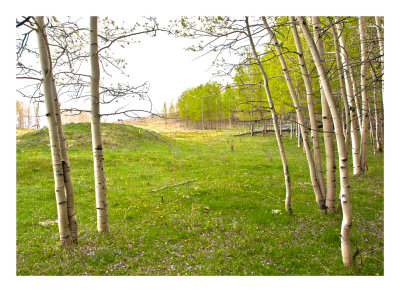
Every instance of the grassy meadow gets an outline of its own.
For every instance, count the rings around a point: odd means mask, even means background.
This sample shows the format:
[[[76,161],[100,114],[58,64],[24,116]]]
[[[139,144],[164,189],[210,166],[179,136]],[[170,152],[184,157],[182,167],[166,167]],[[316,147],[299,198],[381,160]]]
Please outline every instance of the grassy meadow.
[[[341,215],[319,213],[310,181],[307,163],[302,148],[298,148],[296,139],[290,140],[288,133],[284,134],[283,140],[287,154],[292,185],[292,214],[286,213],[284,207],[285,189],[281,162],[274,135],[232,137],[232,130],[170,132],[162,134],[128,125],[118,124],[102,124],[103,135],[110,233],[98,234],[96,228],[96,214],[90,132],[90,123],[64,125],[75,195],[75,209],[79,226],[79,244],[64,248],[59,243],[56,207],[50,150],[47,130],[43,129],[20,134],[17,138],[17,202],[16,275],[23,275],[384,275],[383,153],[368,153],[369,170],[361,176],[351,178],[351,196],[354,218],[351,236],[353,252],[359,250],[353,267],[347,268],[342,265],[340,246]],[[165,186],[190,181],[194,181],[156,191]]]

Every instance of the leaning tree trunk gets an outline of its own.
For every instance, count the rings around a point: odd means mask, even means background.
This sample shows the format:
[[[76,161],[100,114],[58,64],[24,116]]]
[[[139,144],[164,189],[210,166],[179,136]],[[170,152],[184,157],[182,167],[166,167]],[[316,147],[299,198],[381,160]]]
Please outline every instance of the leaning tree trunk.
[[[39,53],[39,58],[41,66],[41,70],[43,79],[43,85],[46,109],[46,113],[48,124],[50,142],[55,186],[55,192],[57,204],[58,223],[61,245],[68,245],[71,241],[71,234],[68,220],[67,199],[64,190],[64,181],[62,155],[60,149],[60,145],[57,121],[55,114],[55,109],[54,102],[55,98],[52,84],[53,80],[52,75],[51,57],[44,24],[43,16],[36,16],[35,20],[37,27],[37,34]]]
[[[66,148],[64,133],[63,134],[60,106],[55,81],[52,70],[49,72],[52,85],[52,93],[54,98],[53,100],[55,113],[55,117],[57,122],[58,137],[59,139],[60,151],[62,159],[64,182],[64,187],[65,195],[67,202],[68,217],[69,227],[71,234],[72,241],[77,244],[78,240],[78,225],[75,213],[74,202],[74,194],[71,176],[70,173],[69,160]],[[43,34],[44,40],[48,45],[47,34]],[[50,65],[51,67],[51,59],[49,59]],[[48,53],[50,56],[50,52],[48,49]]]
[[[333,94],[327,78],[327,75],[315,43],[312,37],[304,17],[297,17],[309,47],[320,78],[321,84],[324,90],[325,94],[332,116],[335,129],[336,141],[337,142],[340,170],[340,196],[343,215],[341,233],[341,246],[343,262],[345,266],[351,266],[353,258],[351,250],[350,231],[352,223],[352,211],[350,201],[350,185],[348,173],[348,159],[347,150],[345,146],[345,141],[342,128],[340,115],[336,106]]]
[[[265,27],[270,35],[280,62],[284,75],[295,109],[298,120],[300,125],[301,135],[303,139],[303,143],[306,154],[312,184],[318,206],[321,211],[325,211],[326,208],[325,203],[325,199],[323,196],[317,176],[313,157],[311,149],[309,145],[308,132],[306,127],[305,120],[301,111],[300,104],[295,91],[285,60],[283,56],[277,39],[275,35],[268,24],[265,17],[263,15],[262,19]]]
[[[368,110],[367,87],[367,66],[368,66],[367,62],[366,39],[364,31],[364,25],[362,16],[360,16],[359,19],[360,41],[361,45],[361,85],[362,107],[362,116],[361,139],[361,153],[360,151],[361,167],[362,171],[367,171],[367,149],[368,127],[369,119],[368,114]]]
[[[62,159],[63,170],[64,180],[64,188],[65,194],[67,201],[67,205],[69,228],[71,233],[72,241],[77,244],[78,240],[78,226],[77,219],[75,214],[74,193],[73,187],[70,170],[69,158],[66,150],[66,146],[65,139],[62,127],[62,123],[60,109],[60,105],[58,99],[55,83],[52,72],[51,71],[52,83],[52,88],[54,96],[54,100],[55,114],[57,122],[58,134],[59,135],[60,151]]]
[[[336,181],[335,174],[336,170],[335,159],[335,155],[333,137],[333,128],[331,111],[329,110],[329,106],[326,99],[326,94],[322,86],[320,90],[321,96],[322,116],[325,148],[326,160],[326,205],[330,210],[334,210],[335,200],[336,194]],[[323,43],[322,37],[319,17],[312,17],[314,40],[320,56],[321,60],[321,66],[323,66],[325,71],[325,63]],[[320,77],[321,80],[321,74]]]
[[[292,33],[295,41],[298,58],[306,90],[308,110],[311,127],[311,139],[313,143],[313,147],[315,163],[316,170],[319,183],[322,194],[325,199],[326,193],[320,150],[318,128],[315,111],[313,99],[314,95],[313,93],[311,80],[306,66],[302,47],[299,36],[297,30],[295,20],[293,16],[289,17]]]
[[[263,78],[265,90],[271,113],[273,124],[278,145],[283,166],[284,175],[285,179],[286,193],[285,204],[285,208],[287,212],[292,212],[291,203],[291,188],[289,170],[288,166],[285,152],[280,133],[279,132],[279,128],[276,111],[275,110],[271,94],[270,93],[267,77],[255,48],[253,40],[251,34],[248,21],[248,17],[245,17],[246,26],[249,40],[253,55],[258,65]]]
[[[351,134],[352,150],[353,174],[356,175],[362,173],[361,166],[359,150],[360,152],[360,142],[357,128],[358,122],[355,100],[355,95],[351,75],[350,71],[351,69],[350,62],[347,54],[344,36],[343,33],[343,26],[339,17],[335,17],[336,25],[338,31],[340,48],[341,52],[342,62],[344,66],[344,72],[347,92],[348,94],[348,100],[350,112],[351,129],[350,134]]]
[[[104,168],[104,160],[101,134],[99,96],[99,86],[100,74],[98,54],[97,25],[98,17],[92,16],[90,19],[90,54],[91,76],[91,82],[90,86],[91,90],[91,121],[92,143],[92,147],[94,163],[95,189],[96,197],[97,221],[97,226],[98,232],[108,231],[109,229],[107,206],[106,189],[106,184]]]

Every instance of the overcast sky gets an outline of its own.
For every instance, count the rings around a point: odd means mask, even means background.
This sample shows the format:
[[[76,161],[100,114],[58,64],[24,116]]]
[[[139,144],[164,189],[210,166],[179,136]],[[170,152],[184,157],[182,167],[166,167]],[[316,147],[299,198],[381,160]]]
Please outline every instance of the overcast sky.
[[[201,53],[184,50],[189,46],[196,43],[196,41],[182,38],[178,38],[163,32],[158,32],[156,36],[142,35],[133,38],[134,42],[122,49],[118,44],[114,44],[109,51],[116,57],[127,60],[126,72],[131,77],[127,80],[131,86],[136,86],[146,82],[150,85],[148,94],[152,104],[152,112],[159,114],[165,101],[169,107],[171,101],[175,103],[182,92],[187,89],[212,80],[224,82],[229,79],[215,79],[212,74],[216,70],[211,66],[216,54],[208,54],[200,57]],[[101,113],[108,113],[113,112],[122,105],[126,105],[125,109],[135,109],[150,110],[150,102],[142,102],[135,98],[128,102],[119,102],[101,106]],[[60,95],[61,108],[76,108],[90,110],[90,105],[88,98],[72,103],[67,103],[68,96]],[[130,18],[117,16],[109,17],[119,23],[125,22],[125,28],[137,21],[144,22],[141,17]],[[106,74],[101,74],[102,78],[107,78],[115,84],[123,79],[118,73],[109,78]],[[160,26],[167,26],[170,19],[175,17],[157,17]],[[33,32],[28,43],[31,48],[37,48],[36,36]],[[78,22],[81,27],[88,27],[88,17],[84,17]],[[129,118],[123,115],[106,117],[108,121]],[[36,58],[31,55],[24,53],[37,63],[32,66],[40,68]],[[45,105],[40,103],[40,114],[45,115]],[[22,102],[29,103],[28,99],[17,96]],[[42,125],[46,125],[47,121],[44,117],[40,119]],[[88,66],[85,73],[90,73]],[[62,22],[62,17],[57,18]]]
[[[185,51],[186,47],[190,46],[194,41],[175,37],[171,35],[169,36],[164,33],[157,33],[156,37],[148,37],[138,44],[134,44],[128,49],[123,51],[124,57],[128,62],[128,70],[134,82],[141,82],[148,81],[150,85],[149,95],[153,103],[154,111],[160,111],[164,101],[168,104],[173,100],[176,101],[180,94],[188,88],[193,87],[211,80],[214,69],[210,67],[212,63],[214,55],[207,55],[194,60],[200,54],[190,51]],[[165,22],[168,18],[164,17],[159,20]]]

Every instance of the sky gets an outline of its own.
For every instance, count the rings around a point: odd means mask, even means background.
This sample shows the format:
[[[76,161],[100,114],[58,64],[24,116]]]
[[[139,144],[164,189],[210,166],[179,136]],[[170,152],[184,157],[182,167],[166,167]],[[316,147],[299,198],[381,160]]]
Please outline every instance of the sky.
[[[157,33],[156,37],[148,37],[138,44],[133,44],[128,50],[124,50],[124,57],[128,63],[128,69],[135,81],[148,81],[150,85],[149,95],[153,103],[155,112],[160,112],[162,106],[165,101],[169,105],[172,101],[176,102],[181,93],[188,88],[196,86],[211,80],[214,69],[210,67],[213,60],[213,55],[207,55],[196,59],[200,54],[190,51],[185,51],[185,48],[193,44],[192,40],[177,38],[171,35],[169,36],[164,33]],[[162,17],[158,21],[165,22],[168,18]]]
[[[150,111],[157,114],[161,113],[164,102],[168,105],[175,103],[182,92],[189,88],[194,87],[212,80],[224,82],[230,78],[216,78],[212,76],[216,69],[211,66],[216,55],[211,53],[200,57],[202,53],[184,50],[191,45],[196,44],[196,41],[182,38],[177,38],[164,32],[157,32],[157,36],[141,35],[131,40],[141,40],[121,48],[116,42],[109,50],[114,56],[127,60],[127,67],[125,71],[129,76],[127,80],[130,85],[136,86],[147,82],[149,86],[148,95],[152,103],[140,101],[136,98],[130,101],[101,105],[101,113],[110,113],[125,104],[125,109],[138,109]],[[61,108],[76,108],[89,110],[90,104],[88,98],[75,102],[65,102],[71,98],[60,95]],[[119,23],[125,22],[126,27],[136,21],[143,21],[141,17],[131,18],[118,16],[110,18]],[[101,77],[107,79],[115,84],[124,79],[118,74],[113,74],[109,77],[101,72]],[[166,26],[172,17],[162,16],[156,18],[161,26]],[[117,120],[130,118],[123,115],[109,116],[106,119],[110,122]],[[29,41],[29,46],[36,48],[37,44],[36,35],[32,34]],[[80,26],[87,27],[87,17],[83,17],[80,21]],[[45,105],[40,103],[40,115],[45,115]],[[47,125],[47,120],[42,116],[40,125]],[[17,96],[19,100],[28,103],[28,99]],[[34,64],[36,59],[27,53]],[[149,114],[138,112],[136,113],[141,116]],[[38,62],[34,67],[40,68]],[[89,73],[89,67],[85,70]],[[17,86],[21,83],[17,80]],[[63,19],[58,16],[59,21]],[[228,60],[230,56],[225,56]]]

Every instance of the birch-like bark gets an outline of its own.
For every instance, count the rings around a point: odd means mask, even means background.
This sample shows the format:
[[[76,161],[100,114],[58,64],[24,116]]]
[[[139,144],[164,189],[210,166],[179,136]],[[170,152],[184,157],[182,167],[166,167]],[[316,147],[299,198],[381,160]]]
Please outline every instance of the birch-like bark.
[[[352,213],[350,201],[350,191],[349,193],[350,186],[348,174],[348,157],[341,122],[340,114],[336,106],[333,94],[330,85],[328,81],[326,72],[321,60],[318,50],[304,18],[300,16],[296,18],[299,20],[300,25],[309,47],[320,78],[321,84],[324,90],[325,94],[332,116],[335,129],[335,133],[338,151],[340,170],[340,196],[343,215],[341,231],[341,246],[343,262],[345,266],[351,266],[353,258],[351,250],[350,231],[352,223]]]
[[[90,19],[90,54],[91,76],[91,81],[90,85],[91,93],[91,121],[92,143],[92,147],[94,163],[95,189],[96,197],[97,221],[97,228],[98,232],[108,231],[109,229],[107,206],[106,189],[106,184],[104,168],[104,162],[103,149],[101,135],[100,115],[99,96],[99,88],[100,72],[98,54],[98,44],[97,27],[98,17],[92,16]]]
[[[343,119],[344,127],[344,133],[346,144],[346,149],[348,149],[350,140],[350,116],[346,88],[344,74],[343,70],[343,66],[340,55],[340,47],[339,45],[337,33],[333,24],[333,21],[331,17],[328,17],[328,20],[331,27],[331,31],[334,43],[337,66],[338,71],[339,75],[341,95],[342,96],[344,111],[345,119]]]
[[[290,16],[289,18],[290,22],[291,30],[295,41],[298,58],[303,79],[306,90],[307,99],[307,103],[311,128],[311,139],[313,143],[313,148],[315,163],[317,174],[318,180],[322,194],[325,199],[326,196],[325,183],[324,179],[322,163],[320,151],[318,125],[316,118],[315,109],[313,99],[314,95],[313,93],[311,80],[306,65],[305,61],[302,47],[299,36],[297,31],[296,24],[294,17]]]
[[[67,204],[67,199],[64,190],[64,181],[62,157],[60,149],[60,145],[57,121],[55,114],[55,110],[54,101],[55,97],[52,85],[53,80],[52,75],[52,69],[50,59],[50,52],[47,40],[46,31],[44,24],[43,16],[36,16],[35,20],[37,27],[37,34],[39,53],[39,58],[41,66],[41,70],[43,79],[43,85],[46,109],[46,113],[48,124],[50,142],[52,159],[53,170],[55,185],[55,193],[57,205],[58,223],[61,245],[68,245],[71,241],[71,233],[69,228]]]
[[[371,147],[372,145],[374,155],[376,155],[375,139],[374,126],[374,121],[372,113],[369,119],[370,138],[371,142]],[[370,114],[371,112],[371,108],[369,103],[368,105],[368,110]]]
[[[376,132],[375,130],[376,136],[376,147],[377,151],[381,152],[382,151],[381,140],[381,135],[380,130],[381,128],[380,123],[380,119],[377,108],[377,100],[376,102],[377,95],[376,91],[376,86],[374,86],[374,93],[373,97],[374,109],[375,120]]]
[[[66,149],[65,139],[62,127],[62,123],[60,109],[60,104],[58,98],[55,81],[52,70],[50,70],[49,77],[51,80],[53,98],[54,112],[57,124],[58,136],[62,161],[64,181],[64,187],[65,195],[67,202],[67,206],[69,227],[71,234],[71,238],[74,243],[78,243],[78,226],[76,217],[74,209],[74,195],[72,181],[70,173],[69,160],[68,155]],[[47,45],[47,52],[49,56],[50,54],[47,36],[48,35],[44,34],[43,35],[44,40]],[[52,62],[50,57],[49,62],[49,66],[52,67]]]
[[[249,40],[253,55],[257,63],[263,78],[265,90],[271,113],[275,134],[279,149],[283,167],[285,182],[286,189],[285,208],[287,212],[292,212],[291,203],[291,188],[289,170],[288,166],[285,152],[280,133],[279,132],[279,128],[276,111],[275,110],[271,94],[270,93],[267,77],[255,48],[253,40],[251,34],[248,21],[248,17],[245,17],[246,26]]]
[[[344,73],[348,98],[349,110],[351,125],[350,132],[351,136],[352,148],[353,174],[356,175],[362,173],[360,158],[360,142],[357,128],[358,126],[358,118],[356,109],[355,98],[354,92],[353,81],[351,77],[351,68],[349,59],[347,54],[345,41],[343,31],[343,25],[340,21],[340,17],[335,17],[336,25],[338,30],[339,40],[342,62],[344,66]]]
[[[369,119],[368,114],[367,85],[367,66],[368,66],[367,62],[366,39],[364,29],[363,17],[361,15],[359,18],[360,41],[361,45],[361,85],[362,107],[362,116],[361,139],[361,149],[360,153],[361,167],[362,171],[367,171],[367,147],[368,127]]]
[[[335,154],[333,138],[333,130],[332,117],[330,109],[326,99],[326,94],[322,86],[321,81],[321,74],[319,83],[320,82],[321,86],[320,90],[321,96],[322,118],[323,124],[324,137],[326,160],[326,205],[329,210],[334,210],[335,203],[336,189],[336,179],[335,174],[336,170],[335,159]],[[324,54],[323,41],[322,37],[319,17],[312,17],[312,21],[314,37],[314,40],[320,56],[321,60],[321,66],[323,66],[325,71],[325,59]]]
[[[381,20],[379,16],[376,16],[375,19],[377,27],[377,33],[379,42],[380,54],[381,63],[382,69],[382,99],[383,101],[384,89],[384,84],[383,80],[384,80],[383,76],[384,72],[384,42],[383,29]]]
[[[300,103],[297,97],[285,60],[283,56],[277,39],[274,33],[271,29],[267,22],[265,17],[263,15],[262,19],[265,27],[270,35],[280,62],[284,75],[295,109],[297,117],[300,127],[301,134],[309,168],[310,175],[311,181],[318,206],[321,211],[326,211],[325,200],[322,194],[320,186],[318,181],[313,157],[311,149],[309,145],[308,132],[306,126],[306,122],[300,108]]]
[[[290,139],[293,140],[293,118],[291,113],[290,129]]]
[[[60,146],[60,151],[62,159],[63,170],[64,180],[64,188],[65,194],[67,201],[67,206],[69,227],[71,234],[72,240],[74,243],[78,243],[78,226],[77,219],[75,214],[74,193],[73,187],[70,170],[69,158],[66,149],[66,140],[63,131],[62,127],[62,123],[60,109],[60,104],[59,102],[54,79],[53,75],[51,72],[52,84],[52,88],[54,97],[55,117],[56,115],[57,124]]]
[[[301,132],[300,127],[299,120],[296,116],[296,122],[297,132],[298,144],[298,148],[301,148],[302,142]]]
[[[358,89],[356,80],[354,74],[353,68],[351,65],[348,67],[349,71],[350,77],[354,95],[355,110],[357,115],[357,126],[360,130],[361,133],[362,121],[362,115],[361,106],[359,100],[360,90]]]

